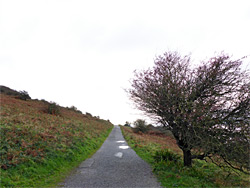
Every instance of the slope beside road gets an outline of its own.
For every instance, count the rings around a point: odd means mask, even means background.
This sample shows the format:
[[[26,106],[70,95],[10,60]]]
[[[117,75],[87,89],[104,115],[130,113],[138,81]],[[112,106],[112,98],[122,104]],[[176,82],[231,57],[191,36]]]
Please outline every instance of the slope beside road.
[[[119,126],[115,126],[111,133],[102,146],[93,156],[85,161],[62,183],[60,183],[60,187],[86,187],[90,188],[99,187],[113,187],[117,188],[128,187],[161,187],[160,184],[154,176],[152,170],[148,164],[139,157],[137,155],[127,144],[122,134]]]

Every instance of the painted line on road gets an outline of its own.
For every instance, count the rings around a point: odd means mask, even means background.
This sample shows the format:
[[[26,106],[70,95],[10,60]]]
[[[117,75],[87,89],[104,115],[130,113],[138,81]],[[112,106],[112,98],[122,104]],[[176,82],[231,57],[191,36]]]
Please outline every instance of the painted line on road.
[[[124,146],[119,146],[120,149],[128,149],[130,147],[128,146],[122,145]]]
[[[121,140],[119,141],[115,141],[118,143],[124,143],[126,142]]]
[[[119,152],[115,154],[116,157],[121,158],[122,158],[123,154],[122,152]]]

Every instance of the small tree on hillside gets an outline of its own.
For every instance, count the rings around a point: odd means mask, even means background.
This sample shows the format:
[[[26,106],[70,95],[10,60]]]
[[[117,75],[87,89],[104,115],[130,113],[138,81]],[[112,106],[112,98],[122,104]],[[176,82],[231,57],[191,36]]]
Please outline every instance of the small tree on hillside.
[[[250,90],[249,73],[241,71],[240,66],[242,63],[242,59],[236,60],[231,60],[231,58],[223,53],[204,62],[199,66],[192,70],[190,67],[190,56],[182,56],[176,52],[168,52],[163,55],[156,58],[154,68],[135,73],[135,77],[132,82],[132,88],[128,90],[130,97],[134,102],[138,108],[171,130],[177,142],[178,146],[182,149],[184,156],[184,166],[191,166],[193,159],[197,158],[202,159],[206,159],[210,158],[214,163],[218,164],[223,161],[229,166],[242,171],[249,170],[249,146],[250,136],[249,132],[250,116]]]
[[[19,91],[19,97],[18,95],[19,99],[27,101],[25,100],[30,99],[31,99],[31,98],[28,93],[27,91],[23,90],[24,91]]]
[[[50,102],[48,105],[48,107],[47,112],[52,115],[60,115],[60,109],[59,105],[54,102]]]
[[[126,121],[124,125],[124,126],[131,127],[131,123],[127,121]]]
[[[137,119],[134,123],[134,128],[133,129],[135,133],[140,133],[138,132],[146,133],[148,130],[146,121],[141,119]]]

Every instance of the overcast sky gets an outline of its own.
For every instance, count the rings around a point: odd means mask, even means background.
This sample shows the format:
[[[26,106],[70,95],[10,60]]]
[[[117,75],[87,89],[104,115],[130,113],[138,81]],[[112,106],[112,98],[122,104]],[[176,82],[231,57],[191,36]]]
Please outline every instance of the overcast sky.
[[[4,85],[16,90],[26,90],[32,98],[53,101],[63,106],[75,106],[84,113],[88,112],[104,119],[108,119],[115,124],[124,124],[126,120],[131,122],[142,117],[140,111],[136,110],[124,90],[130,87],[130,81],[133,76],[133,71],[152,67],[156,56],[161,55],[168,50],[177,50],[183,54],[191,53],[195,63],[223,50],[236,58],[250,54],[250,0],[244,0],[144,0],[4,0],[0,0],[0,85]]]

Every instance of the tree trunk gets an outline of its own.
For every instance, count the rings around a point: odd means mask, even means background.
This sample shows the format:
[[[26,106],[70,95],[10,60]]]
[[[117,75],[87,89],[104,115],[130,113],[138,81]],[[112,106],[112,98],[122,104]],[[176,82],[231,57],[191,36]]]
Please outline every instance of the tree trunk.
[[[189,150],[183,150],[184,160],[184,166],[186,166],[191,167],[192,165],[192,158],[191,151]]]
[[[188,167],[192,166],[192,161],[191,148],[190,150],[187,143],[186,143],[181,139],[180,138],[178,134],[178,131],[174,130],[172,130],[173,133],[178,145],[183,152],[184,158],[184,166],[188,166]]]

